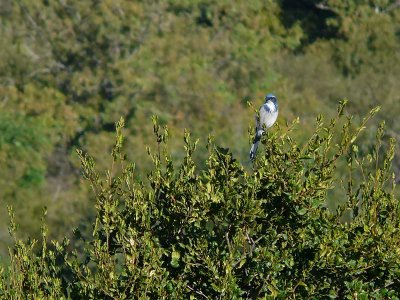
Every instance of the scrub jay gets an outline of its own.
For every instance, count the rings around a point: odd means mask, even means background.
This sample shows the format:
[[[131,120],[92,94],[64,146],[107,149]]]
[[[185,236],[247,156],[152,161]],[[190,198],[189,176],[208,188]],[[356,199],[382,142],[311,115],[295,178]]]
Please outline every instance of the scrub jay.
[[[252,146],[250,150],[250,159],[254,161],[255,157],[259,142],[262,136],[265,132],[264,125],[266,130],[271,127],[275,122],[277,118],[278,114],[278,109],[277,98],[272,94],[267,94],[265,97],[265,103],[261,107],[259,111],[259,115],[256,115],[256,132],[254,140]]]

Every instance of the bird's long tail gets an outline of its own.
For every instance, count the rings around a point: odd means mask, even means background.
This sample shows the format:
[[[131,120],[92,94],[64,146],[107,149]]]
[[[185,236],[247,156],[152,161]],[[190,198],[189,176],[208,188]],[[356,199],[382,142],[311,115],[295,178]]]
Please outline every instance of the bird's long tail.
[[[256,132],[256,135],[254,139],[253,143],[250,150],[249,157],[250,155],[250,160],[252,160],[252,162],[255,158],[257,150],[261,137],[262,136],[259,136]]]

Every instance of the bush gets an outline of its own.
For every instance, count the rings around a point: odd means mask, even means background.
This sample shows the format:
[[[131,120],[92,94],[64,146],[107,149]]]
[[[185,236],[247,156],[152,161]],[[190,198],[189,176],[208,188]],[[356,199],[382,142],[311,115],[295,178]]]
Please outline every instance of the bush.
[[[77,229],[75,235],[81,238],[84,245],[83,249],[72,249],[66,238],[62,244],[55,241],[48,243],[44,225],[40,247],[37,241],[23,242],[15,238],[15,247],[10,251],[11,266],[1,270],[0,293],[3,298],[111,299],[157,299],[161,298],[182,299],[218,299],[301,298],[396,299],[400,293],[400,266],[399,205],[394,193],[394,184],[391,164],[394,154],[394,140],[382,158],[380,148],[385,126],[380,126],[376,136],[376,145],[372,153],[366,157],[359,157],[355,142],[366,123],[379,109],[372,110],[359,126],[353,126],[351,117],[343,114],[345,100],[339,106],[337,116],[325,124],[322,117],[317,118],[315,132],[304,145],[300,145],[290,137],[297,124],[296,119],[291,125],[274,129],[264,137],[264,156],[260,153],[251,171],[246,170],[227,149],[219,148],[209,137],[208,148],[209,153],[205,170],[197,170],[192,158],[197,143],[185,132],[185,158],[179,166],[172,161],[167,149],[168,128],[159,126],[156,118],[152,119],[159,148],[148,152],[154,164],[153,170],[148,176],[149,185],[136,181],[134,164],[126,162],[122,149],[124,123],[122,119],[117,123],[117,138],[112,153],[112,164],[104,179],[95,168],[95,163],[90,156],[78,150],[84,177],[89,181],[97,200],[95,204],[97,213],[92,237],[83,237]],[[340,181],[345,186],[343,203],[334,213],[325,208],[331,189],[340,189]],[[347,163],[349,175],[341,174],[338,186],[334,187],[336,166],[340,163]],[[11,221],[10,231],[15,237],[15,224]],[[351,215],[351,221],[343,222],[345,214]]]

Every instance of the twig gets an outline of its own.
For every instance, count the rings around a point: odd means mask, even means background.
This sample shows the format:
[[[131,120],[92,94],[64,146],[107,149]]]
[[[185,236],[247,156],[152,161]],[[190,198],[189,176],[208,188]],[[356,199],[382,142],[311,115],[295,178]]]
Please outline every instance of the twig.
[[[198,291],[191,287],[192,286],[187,285],[188,288],[192,291],[198,294],[199,295],[203,296],[205,299],[209,299],[202,291]]]

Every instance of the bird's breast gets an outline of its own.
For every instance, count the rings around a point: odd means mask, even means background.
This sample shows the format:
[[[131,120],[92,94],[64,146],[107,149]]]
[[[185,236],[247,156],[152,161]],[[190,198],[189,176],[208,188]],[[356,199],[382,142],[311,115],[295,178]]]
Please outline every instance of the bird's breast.
[[[271,107],[268,105],[266,104],[262,106],[260,110],[260,121],[261,125],[264,124],[266,128],[268,128],[272,126],[275,122],[277,118],[278,114],[278,112],[275,108],[275,106],[274,105],[272,110]]]

